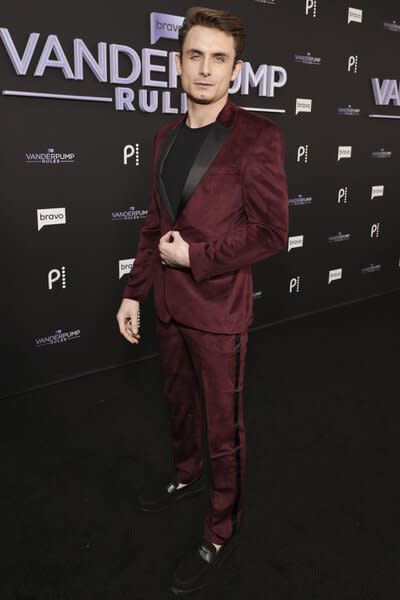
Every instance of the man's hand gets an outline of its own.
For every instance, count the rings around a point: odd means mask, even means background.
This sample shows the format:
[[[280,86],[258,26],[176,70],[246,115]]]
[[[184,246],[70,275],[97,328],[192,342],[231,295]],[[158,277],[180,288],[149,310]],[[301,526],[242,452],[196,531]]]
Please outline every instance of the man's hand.
[[[139,310],[140,306],[139,301],[128,298],[123,298],[123,299],[118,312],[116,316],[121,334],[130,342],[138,344],[140,336],[138,332],[139,327],[138,320]]]
[[[173,267],[190,267],[189,250],[189,245],[181,236],[180,232],[175,230],[170,230],[160,238],[158,247],[162,264]],[[173,240],[169,241],[171,236]]]

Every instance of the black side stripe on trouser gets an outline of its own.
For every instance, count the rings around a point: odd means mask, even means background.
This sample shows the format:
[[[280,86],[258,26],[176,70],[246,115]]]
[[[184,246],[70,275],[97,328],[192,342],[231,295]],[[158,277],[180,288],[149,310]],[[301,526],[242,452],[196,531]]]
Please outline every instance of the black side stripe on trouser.
[[[234,534],[237,528],[237,518],[238,506],[241,490],[241,476],[240,453],[239,421],[239,385],[240,363],[241,338],[239,332],[235,336],[235,351],[236,355],[235,368],[234,406],[234,418],[235,440],[236,473],[236,494],[233,507],[232,520],[232,535]]]

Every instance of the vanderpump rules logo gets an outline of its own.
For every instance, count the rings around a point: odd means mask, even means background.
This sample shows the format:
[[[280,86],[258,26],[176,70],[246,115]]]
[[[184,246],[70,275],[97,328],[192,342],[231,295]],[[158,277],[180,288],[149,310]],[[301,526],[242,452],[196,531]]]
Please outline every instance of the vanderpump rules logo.
[[[25,152],[25,163],[30,164],[46,164],[50,165],[61,164],[71,164],[75,162],[75,153],[69,152],[58,152],[53,148],[48,148],[43,152]]]
[[[161,112],[167,114],[185,113],[187,109],[187,97],[185,92],[178,92],[178,74],[174,57],[178,51],[160,48],[160,42],[174,40],[176,48],[180,28],[184,20],[183,16],[151,11],[149,15],[149,38],[151,47],[137,48],[124,44],[101,41],[97,42],[97,52],[88,49],[96,44],[91,38],[87,43],[81,38],[65,41],[55,33],[44,36],[38,32],[25,33],[0,26],[0,52],[5,52],[15,73],[15,89],[2,89],[3,96],[91,101],[111,104],[117,111]],[[248,96],[250,88],[254,88],[260,97],[272,97],[287,83],[287,70],[281,65],[258,64],[253,66],[250,62],[244,61],[241,71],[231,84],[229,93]],[[70,81],[70,93],[58,93],[48,81],[47,74],[56,69],[63,78]],[[85,79],[90,79],[92,83],[94,77],[99,83],[99,94],[91,95],[85,94]],[[13,38],[25,36],[25,42],[17,48]],[[120,67],[124,62],[124,76]],[[126,74],[126,62],[128,62],[128,73]],[[24,83],[26,77],[30,83]]]

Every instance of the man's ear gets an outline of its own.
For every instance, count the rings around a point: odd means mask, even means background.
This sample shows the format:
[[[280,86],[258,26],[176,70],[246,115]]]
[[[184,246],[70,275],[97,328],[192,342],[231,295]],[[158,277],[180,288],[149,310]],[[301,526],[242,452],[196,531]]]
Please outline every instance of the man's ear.
[[[242,60],[238,60],[235,65],[232,72],[231,81],[233,81],[239,74],[241,70],[243,65],[243,61]]]
[[[181,58],[179,52],[175,53],[175,58],[176,68],[179,75],[181,75]]]

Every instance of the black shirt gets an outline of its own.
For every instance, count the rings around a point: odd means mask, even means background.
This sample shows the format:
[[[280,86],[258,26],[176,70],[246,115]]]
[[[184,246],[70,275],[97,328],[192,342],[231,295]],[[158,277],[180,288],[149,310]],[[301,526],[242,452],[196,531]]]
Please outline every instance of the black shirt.
[[[180,208],[181,196],[184,183],[190,169],[210,128],[214,125],[215,121],[207,125],[197,128],[190,128],[184,120],[181,128],[173,144],[163,165],[162,174],[168,197],[171,203],[176,219]]]

